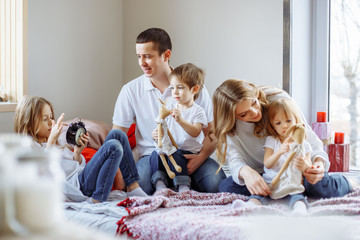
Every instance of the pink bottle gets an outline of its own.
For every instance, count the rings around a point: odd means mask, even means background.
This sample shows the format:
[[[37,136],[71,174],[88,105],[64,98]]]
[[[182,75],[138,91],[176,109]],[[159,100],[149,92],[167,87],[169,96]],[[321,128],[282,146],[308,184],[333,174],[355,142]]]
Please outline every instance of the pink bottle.
[[[324,149],[325,152],[328,153],[328,146],[331,142],[331,126],[329,122],[327,122],[326,113],[327,112],[317,112],[317,122],[312,123],[312,128],[313,130],[323,143]]]

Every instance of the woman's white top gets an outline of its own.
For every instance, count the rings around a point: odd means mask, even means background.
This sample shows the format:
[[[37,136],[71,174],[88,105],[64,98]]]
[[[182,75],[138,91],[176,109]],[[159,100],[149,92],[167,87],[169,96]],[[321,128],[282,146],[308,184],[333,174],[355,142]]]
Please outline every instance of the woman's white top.
[[[66,177],[65,182],[63,187],[63,191],[66,197],[71,200],[76,202],[85,201],[88,197],[83,195],[83,194],[80,190],[80,184],[78,178],[80,172],[82,172],[86,164],[85,158],[81,155],[82,160],[80,165],[78,161],[73,160],[73,152],[63,145],[59,139],[60,145],[55,146],[60,152],[60,165]],[[42,151],[47,151],[47,143],[38,143],[34,141],[32,145],[35,150]]]

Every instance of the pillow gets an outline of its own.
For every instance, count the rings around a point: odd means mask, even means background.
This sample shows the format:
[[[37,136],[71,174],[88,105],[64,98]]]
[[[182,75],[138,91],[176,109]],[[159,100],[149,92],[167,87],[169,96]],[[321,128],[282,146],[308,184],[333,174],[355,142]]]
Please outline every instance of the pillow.
[[[88,163],[96,152],[98,151],[92,148],[86,147],[81,153],[84,157],[86,161],[86,163]]]
[[[86,119],[81,119],[82,122],[84,122],[86,130],[89,132],[90,139],[87,147],[90,148],[97,150],[100,148],[110,130],[112,129],[111,126],[101,121],[97,121]],[[66,142],[66,133],[68,129],[68,126],[64,126],[61,133],[59,138]],[[66,124],[70,124],[75,120],[68,120],[63,122]]]
[[[132,150],[136,145],[136,143],[135,132],[136,125],[134,122],[130,127],[127,133],[128,139]]]

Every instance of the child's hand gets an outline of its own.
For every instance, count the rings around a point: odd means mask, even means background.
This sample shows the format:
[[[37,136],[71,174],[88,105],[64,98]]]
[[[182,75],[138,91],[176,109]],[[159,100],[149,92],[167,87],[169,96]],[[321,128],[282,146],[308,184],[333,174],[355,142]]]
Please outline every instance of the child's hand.
[[[152,137],[154,141],[157,141],[158,139],[158,128],[155,128],[152,133]]]
[[[90,137],[88,132],[87,132],[81,136],[79,141],[81,146],[74,145],[74,153],[80,154],[87,145],[89,141]]]
[[[290,149],[290,141],[292,140],[291,137],[288,137],[288,139],[287,137],[281,146],[278,151],[281,154],[283,154],[289,151]]]
[[[170,112],[175,120],[176,122],[180,122],[182,118],[181,117],[181,113],[179,109],[175,108],[171,110],[170,111]]]
[[[297,156],[293,159],[293,163],[296,168],[302,172],[304,172],[308,169],[312,167],[312,163],[310,159],[309,159],[305,157]]]
[[[64,125],[64,123],[62,123],[62,121],[64,117],[64,113],[62,113],[59,118],[58,117],[56,124],[54,119],[53,121],[52,119],[52,126],[50,134],[47,142],[48,144],[48,146],[55,145],[61,133],[61,131]]]

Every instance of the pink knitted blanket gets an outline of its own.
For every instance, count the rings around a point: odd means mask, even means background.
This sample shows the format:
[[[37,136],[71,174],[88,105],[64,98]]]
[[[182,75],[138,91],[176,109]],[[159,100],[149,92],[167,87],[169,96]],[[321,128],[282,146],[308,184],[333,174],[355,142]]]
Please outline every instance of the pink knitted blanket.
[[[142,239],[254,239],[254,234],[261,233],[257,229],[260,224],[261,219],[266,219],[271,222],[277,221],[284,225],[290,222],[313,225],[319,230],[318,222],[323,222],[324,229],[332,228],[331,223],[336,227],[346,228],[347,235],[359,236],[360,232],[360,187],[353,192],[341,198],[337,198],[314,200],[310,200],[309,217],[297,219],[289,217],[290,210],[286,204],[280,200],[272,201],[268,206],[254,206],[244,205],[233,209],[232,204],[235,200],[242,201],[246,200],[246,197],[242,195],[226,193],[202,193],[191,191],[184,193],[178,193],[169,189],[165,189],[153,196],[145,198],[135,197],[122,201],[117,205],[126,207],[129,215],[118,221],[118,234],[126,232],[131,237]],[[268,232],[263,237],[269,237],[270,231]],[[288,229],[289,234],[293,234],[293,230]],[[319,232],[320,237],[324,237],[324,233]],[[339,224],[339,219],[343,221],[343,225]],[[309,225],[303,227],[309,229]],[[325,233],[330,231],[326,229]],[[264,226],[268,226],[267,222]],[[313,237],[315,233],[311,235]]]

